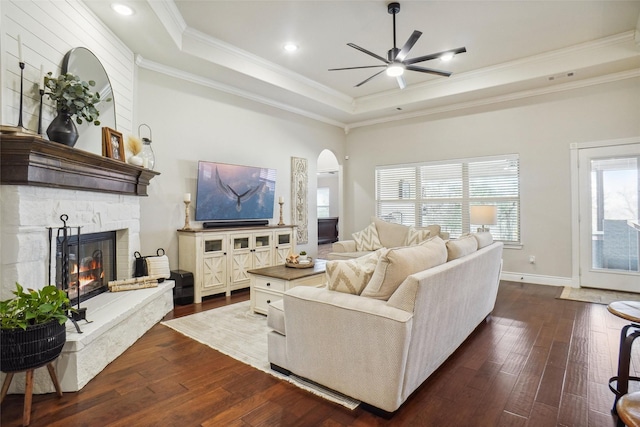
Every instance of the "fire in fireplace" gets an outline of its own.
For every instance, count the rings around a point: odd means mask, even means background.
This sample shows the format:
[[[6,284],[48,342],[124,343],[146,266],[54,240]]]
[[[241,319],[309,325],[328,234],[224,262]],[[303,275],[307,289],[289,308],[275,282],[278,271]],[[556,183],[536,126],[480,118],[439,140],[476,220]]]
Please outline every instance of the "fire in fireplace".
[[[75,305],[108,290],[108,281],[116,279],[116,231],[103,232],[81,235],[79,240],[77,235],[67,236],[67,244],[69,253],[68,260],[69,265],[65,266],[63,253],[64,249],[64,237],[58,237],[56,244],[56,285],[67,292],[72,305]],[[68,271],[68,280],[65,280],[65,271]]]

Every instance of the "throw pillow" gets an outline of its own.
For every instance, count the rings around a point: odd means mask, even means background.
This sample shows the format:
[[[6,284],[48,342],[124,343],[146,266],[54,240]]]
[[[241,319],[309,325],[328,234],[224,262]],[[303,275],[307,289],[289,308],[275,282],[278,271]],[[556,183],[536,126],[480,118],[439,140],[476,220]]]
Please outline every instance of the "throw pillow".
[[[385,221],[376,217],[371,217],[372,222],[374,223],[378,233],[381,245],[381,247],[389,248],[396,247],[405,246],[407,232],[409,227],[401,224],[398,224]]]
[[[371,279],[360,296],[384,300],[388,300],[404,280],[410,275],[429,268],[445,263],[447,258],[447,251],[444,241],[437,236],[419,245],[387,249],[383,249],[375,270]]]
[[[347,260],[337,260],[327,261],[325,266],[328,289],[335,291],[357,295],[360,295],[372,276],[378,262],[382,249],[380,249],[372,253],[355,259]]]
[[[493,242],[493,238],[491,233],[489,232],[479,232],[473,234],[476,239],[478,243],[478,249],[491,245]]]
[[[429,239],[431,235],[431,231],[427,229],[417,229],[413,227],[410,227],[407,234],[406,246],[410,246],[419,244]]]
[[[462,236],[459,238],[454,240],[450,240],[446,243],[446,247],[448,255],[447,262],[470,254],[474,252],[478,249],[478,243],[475,237],[467,234]]]
[[[376,224],[372,223],[363,230],[352,234],[353,239],[356,243],[356,251],[374,251],[378,249],[382,248],[382,246],[379,239],[377,230],[375,225]]]
[[[434,225],[430,225],[423,227],[415,227],[416,229],[421,230],[428,230],[431,232],[431,236],[440,236],[441,232],[441,226],[436,224],[432,224]]]

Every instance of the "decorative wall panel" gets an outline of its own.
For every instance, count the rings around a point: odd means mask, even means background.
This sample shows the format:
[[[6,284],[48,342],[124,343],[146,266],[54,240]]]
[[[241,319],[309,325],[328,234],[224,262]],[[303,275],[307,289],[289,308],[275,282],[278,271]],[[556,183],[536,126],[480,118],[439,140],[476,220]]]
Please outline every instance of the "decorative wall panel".
[[[307,159],[302,158],[292,157],[291,170],[292,181],[291,186],[292,214],[291,212],[292,224],[297,226],[297,244],[308,244],[308,164]]]

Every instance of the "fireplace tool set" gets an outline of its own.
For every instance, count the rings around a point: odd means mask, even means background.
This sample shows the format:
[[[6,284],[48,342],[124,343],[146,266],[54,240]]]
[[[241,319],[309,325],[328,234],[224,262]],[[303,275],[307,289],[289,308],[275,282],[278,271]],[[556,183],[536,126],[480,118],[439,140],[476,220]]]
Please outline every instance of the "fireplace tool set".
[[[60,252],[59,263],[60,261],[60,285],[56,284],[69,295],[70,291],[74,286],[77,291],[77,307],[73,310],[67,315],[74,325],[78,334],[82,332],[77,322],[84,319],[87,323],[91,323],[86,317],[86,307],[80,307],[80,284],[79,263],[77,263],[77,273],[75,276],[75,283],[71,283],[71,275],[70,268],[72,255],[75,255],[76,262],[81,259],[80,255],[81,241],[81,226],[76,227],[76,234],[74,235],[71,227],[67,225],[68,215],[63,214],[59,217],[63,224],[62,227],[55,228],[56,232],[56,245]],[[51,227],[47,227],[49,231],[49,283],[52,283],[51,278],[52,248],[54,229]],[[72,254],[72,239],[77,240],[76,253]]]

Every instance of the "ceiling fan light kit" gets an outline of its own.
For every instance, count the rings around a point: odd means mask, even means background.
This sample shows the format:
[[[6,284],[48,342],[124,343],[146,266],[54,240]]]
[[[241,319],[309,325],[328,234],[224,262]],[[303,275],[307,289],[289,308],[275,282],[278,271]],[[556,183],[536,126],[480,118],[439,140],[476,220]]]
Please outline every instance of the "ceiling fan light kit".
[[[395,77],[403,75],[405,69],[403,65],[401,64],[393,63],[395,64],[390,64],[386,69],[386,73],[388,76]]]
[[[396,2],[392,2],[387,5],[388,13],[393,15],[393,48],[388,51],[386,59],[357,45],[348,42],[347,45],[385,63],[385,65],[377,65],[361,66],[329,69],[329,71],[349,70],[371,68],[384,68],[363,81],[355,85],[356,88],[368,82],[385,71],[388,76],[395,77],[400,89],[404,89],[406,86],[403,76],[405,70],[414,71],[448,77],[453,73],[430,68],[415,66],[414,64],[440,58],[444,62],[452,59],[457,54],[467,52],[465,47],[458,48],[414,58],[405,59],[410,51],[422,34],[420,31],[415,30],[401,49],[396,47],[396,31],[395,16],[400,10],[400,4]]]

